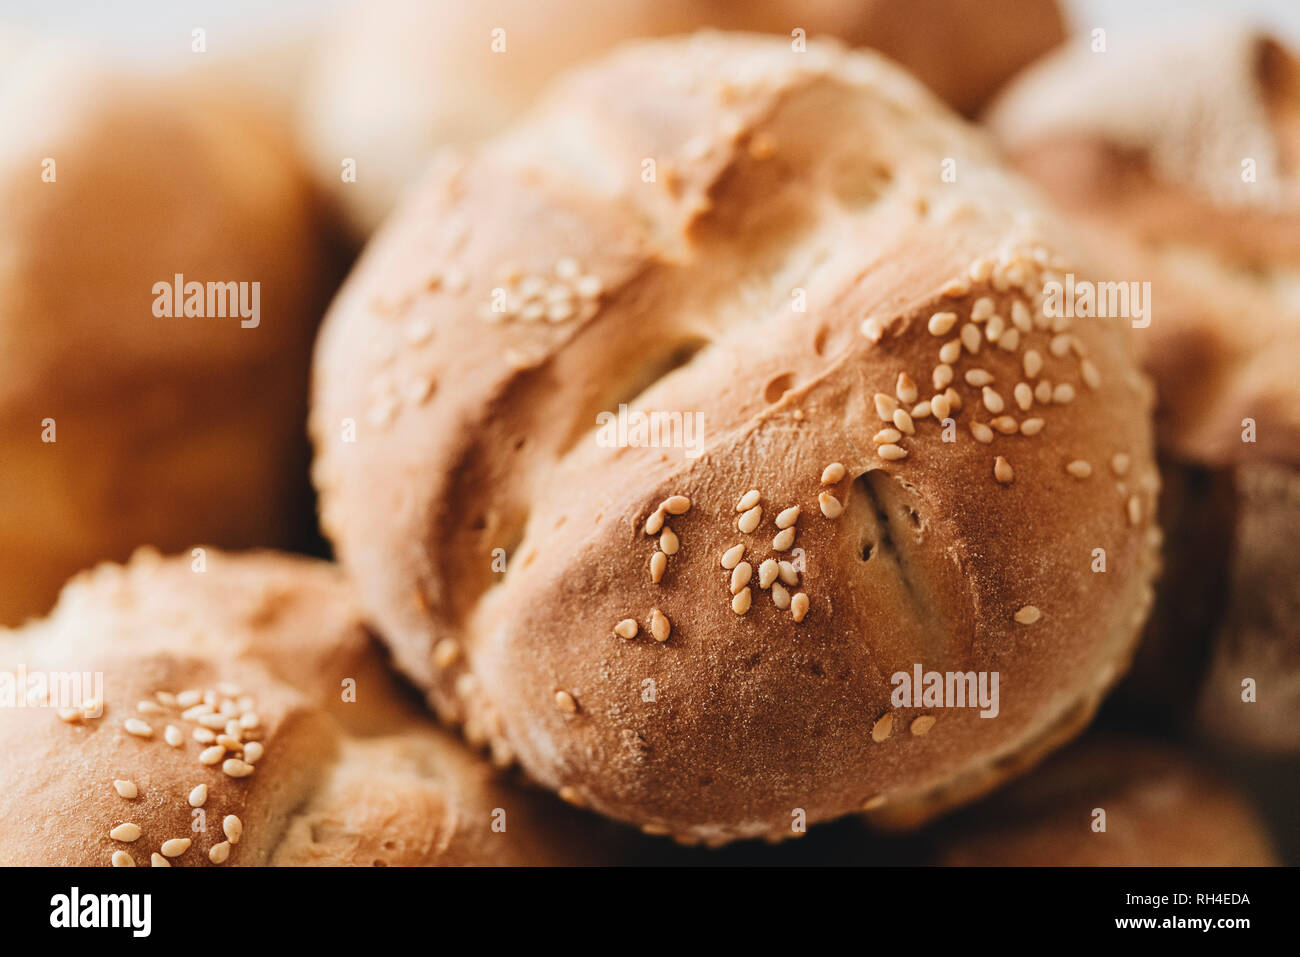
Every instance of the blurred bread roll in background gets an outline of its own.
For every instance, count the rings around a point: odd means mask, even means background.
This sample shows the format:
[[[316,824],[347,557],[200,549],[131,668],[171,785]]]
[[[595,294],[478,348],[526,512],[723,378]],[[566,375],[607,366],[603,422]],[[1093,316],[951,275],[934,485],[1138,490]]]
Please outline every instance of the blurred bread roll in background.
[[[978,4],[955,0],[627,0],[615,4],[589,0],[368,0],[346,6],[323,39],[306,74],[301,127],[306,150],[322,183],[339,203],[358,237],[366,237],[390,210],[403,189],[418,176],[437,147],[473,143],[496,132],[520,114],[551,78],[623,41],[691,32],[702,27],[770,32],[787,36],[800,29],[806,37],[834,36],[854,46],[873,46],[902,63],[956,108],[970,114],[1009,76],[1063,39],[1065,27],[1056,0],[994,0]],[[341,180],[345,158],[356,162],[355,183]]]
[[[0,795],[0,861],[5,865],[157,865],[159,857],[173,865],[417,865],[602,863],[616,859],[639,839],[569,808],[548,794],[516,788],[423,714],[419,701],[393,678],[336,569],[326,563],[265,552],[236,555],[205,548],[201,568],[190,554],[169,558],[141,549],[126,566],[104,564],[73,579],[50,617],[0,635],[0,670],[13,675],[101,674],[103,686],[82,686],[80,701],[56,700],[63,685],[49,685],[50,699],[33,692],[26,706],[0,709],[0,761],[8,762]]]
[[[247,102],[204,85],[139,78],[41,44],[18,41],[0,73],[0,122],[8,132],[0,143],[0,461],[0,623],[46,611],[66,577],[101,558],[123,559],[138,543],[176,549],[197,538],[231,546],[290,543],[304,532],[311,517],[305,484],[304,399],[310,344],[336,269],[309,182],[285,142]],[[158,283],[171,288],[177,277],[204,284],[199,316],[160,317]],[[208,284],[223,284],[219,301]]]
[[[1241,27],[1221,27],[1095,54],[1080,44],[1051,56],[1016,80],[992,108],[988,121],[1009,154],[1087,234],[1115,280],[1151,282],[1151,326],[1135,333],[1158,387],[1158,436],[1170,470],[1214,476],[1199,494],[1192,485],[1174,482],[1192,507],[1168,512],[1183,527],[1171,528],[1165,545],[1169,573],[1130,688],[1150,703],[1168,702],[1173,690],[1184,696],[1174,707],[1184,719],[1194,713],[1206,733],[1226,744],[1263,751],[1300,751],[1300,615],[1297,604],[1300,559],[1295,550],[1300,479],[1300,392],[1295,366],[1300,353],[1300,61],[1275,38]],[[1202,627],[1218,633],[1207,656],[1200,633]]]
[[[1058,753],[1028,775],[940,824],[928,838],[937,846],[937,864],[967,866],[1235,866],[1276,864],[1271,838],[1252,805],[1228,782],[1170,746],[1132,740],[1092,737]]]

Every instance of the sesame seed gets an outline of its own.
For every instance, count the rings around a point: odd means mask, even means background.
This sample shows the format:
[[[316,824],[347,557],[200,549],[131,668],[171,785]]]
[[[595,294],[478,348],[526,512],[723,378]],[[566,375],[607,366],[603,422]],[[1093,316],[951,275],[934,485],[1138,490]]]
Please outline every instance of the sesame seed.
[[[1080,366],[1081,375],[1085,383],[1090,389],[1095,390],[1099,388],[1101,383],[1101,379],[1100,374],[1096,366],[1089,359],[1083,359]]]
[[[1002,412],[1005,406],[1004,401],[999,393],[986,385],[982,391],[982,400],[986,408],[992,413],[996,414]]]
[[[142,700],[137,703],[137,711],[146,714],[160,714],[165,711],[157,702],[146,700]]]
[[[759,588],[764,589],[769,588],[779,575],[779,567],[778,562],[774,559],[768,558],[761,563],[758,570],[759,574]]]
[[[1032,331],[1032,322],[1029,311],[1024,302],[1020,300],[1013,301],[1011,312],[1011,319],[1014,326],[1018,331],[1027,334]]]
[[[931,411],[935,418],[941,420],[948,417],[951,410],[949,402],[946,396],[941,394],[937,394],[931,398],[930,403]]]
[[[735,568],[742,558],[745,550],[744,543],[733,546],[723,553],[720,559],[720,563],[723,568],[729,570]]]
[[[862,811],[873,811],[885,805],[887,799],[884,794],[877,794],[868,798],[862,803]]]
[[[1129,469],[1130,463],[1130,457],[1125,453],[1116,453],[1111,459],[1110,466],[1115,475],[1120,476],[1126,475]]]
[[[242,837],[243,827],[241,820],[237,815],[228,815],[223,819],[222,826],[223,832],[231,845],[237,845]]]
[[[585,275],[578,279],[574,287],[579,296],[585,299],[595,299],[603,292],[603,282],[599,277],[592,275]]]
[[[1026,382],[1018,382],[1013,390],[1013,396],[1016,403],[1021,410],[1027,410],[1031,407],[1033,400],[1033,390]]]
[[[878,445],[889,443],[896,443],[902,439],[902,433],[896,429],[892,428],[885,428],[876,433],[873,437],[873,442]]]
[[[808,596],[803,592],[799,592],[792,596],[790,608],[793,620],[797,623],[802,622],[808,613],[810,602]]]
[[[1044,379],[1039,381],[1035,387],[1035,399],[1042,404],[1049,404],[1052,400],[1053,393],[1052,386],[1049,380]]]
[[[189,708],[199,703],[202,698],[201,692],[197,690],[191,689],[180,692],[176,698],[178,706],[185,708]]]
[[[776,527],[779,529],[786,529],[794,525],[797,520],[801,509],[797,506],[793,506],[784,510],[778,514],[775,520]]]
[[[910,726],[911,734],[915,736],[922,736],[929,732],[936,722],[936,718],[930,715],[922,715],[914,719]]]
[[[988,444],[992,442],[994,438],[994,434],[991,428],[987,425],[983,423],[972,421],[969,427],[972,435],[976,441],[984,444]]]
[[[889,738],[892,732],[893,716],[892,712],[888,712],[873,724],[871,735],[874,742],[880,743]]]
[[[242,742],[238,737],[227,734],[222,734],[217,737],[217,743],[228,750],[236,751],[242,749]]]
[[[651,635],[655,641],[662,643],[669,639],[671,631],[671,625],[669,619],[657,608],[652,608],[648,622]]]
[[[1034,417],[1023,421],[1020,426],[1020,430],[1023,435],[1030,436],[1036,435],[1043,429],[1045,422],[1044,418]]]
[[[791,596],[785,587],[779,583],[773,583],[771,590],[771,595],[773,602],[778,609],[785,610],[789,608],[791,600]]]
[[[184,720],[191,721],[197,721],[199,717],[212,712],[212,707],[206,704],[197,704],[183,711],[181,716]]]
[[[976,355],[979,351],[981,340],[980,334],[977,326],[968,323],[962,327],[960,337],[963,345],[971,355]]]
[[[566,802],[574,806],[581,807],[583,803],[582,797],[576,788],[570,785],[564,785],[557,791],[557,795]]]
[[[666,516],[661,510],[656,510],[647,518],[644,528],[645,534],[651,536],[657,535],[663,528]]]
[[[222,771],[227,775],[233,778],[241,778],[246,777],[252,774],[254,770],[254,766],[242,760],[235,758],[228,758],[222,764]]]
[[[971,313],[971,320],[978,323],[988,320],[994,314],[995,308],[995,304],[992,298],[984,296],[979,298],[972,304]]]
[[[946,297],[955,298],[963,297],[969,293],[970,289],[969,283],[961,279],[951,279],[942,286],[940,290],[940,294]]]
[[[231,848],[229,843],[224,841],[214,845],[209,851],[208,856],[210,861],[215,864],[222,864],[228,859]]]
[[[883,421],[888,422],[892,421],[892,416],[894,411],[899,408],[899,403],[894,397],[883,393],[876,393],[874,397],[874,402],[878,416]]]
[[[185,838],[176,838],[167,840],[163,843],[160,849],[162,854],[168,858],[175,858],[185,853],[191,846],[191,839]]]
[[[894,412],[893,421],[896,428],[905,434],[915,434],[915,429],[914,424],[910,415],[904,409],[899,409]]]
[[[201,743],[210,744],[216,740],[216,735],[212,730],[204,728],[198,728],[193,731],[192,735],[195,740]]]
[[[989,320],[985,328],[985,337],[991,343],[997,343],[1003,335],[1005,331],[1005,320],[999,315],[994,314]]]
[[[564,279],[575,279],[579,275],[580,269],[579,265],[575,259],[571,257],[563,257],[554,264],[553,271],[557,278]]]
[[[165,727],[164,734],[164,739],[168,745],[174,748],[178,748],[183,746],[183,734],[176,726],[169,724]]]
[[[124,843],[130,843],[136,841],[141,835],[141,828],[133,823],[127,822],[118,825],[111,829],[109,833],[112,839]]]
[[[753,574],[753,566],[748,562],[741,562],[732,572],[730,583],[730,592],[734,595],[740,592],[743,588],[749,584]]]
[[[206,803],[208,793],[207,784],[199,784],[192,789],[188,796],[188,801],[191,806],[196,808],[201,807]]]
[[[943,344],[938,353],[940,361],[947,364],[955,363],[960,358],[961,350],[961,341],[958,337]]]
[[[1070,346],[1070,336],[1063,334],[1057,334],[1049,341],[1049,351],[1054,357],[1062,358],[1069,354]]]
[[[932,384],[935,389],[943,389],[952,381],[954,373],[952,366],[948,364],[939,364],[932,370]]]
[[[570,715],[575,714],[578,710],[578,706],[576,701],[571,694],[563,690],[557,690],[554,694],[554,701],[557,708],[562,712]]]
[[[1035,350],[1031,349],[1026,351],[1022,360],[1024,373],[1029,378],[1034,378],[1038,376],[1042,369],[1043,361],[1041,355]]]
[[[661,503],[660,508],[661,509],[672,515],[680,515],[685,513],[691,508],[691,502],[688,497],[681,495],[675,495],[668,498]]]
[[[133,718],[129,718],[124,723],[124,729],[130,734],[140,737],[148,738],[152,736],[153,730],[150,725],[141,719]]]
[[[1127,507],[1128,522],[1132,525],[1137,525],[1141,519],[1141,502],[1136,494],[1128,498]]]
[[[135,867],[133,859],[124,851],[119,850],[112,854],[111,861],[113,867]]]
[[[981,257],[973,262],[969,268],[968,273],[971,280],[976,283],[982,283],[988,281],[993,269],[993,263],[989,258]]]
[[[64,708],[57,711],[58,718],[63,721],[69,723],[81,723],[83,716],[81,709],[73,708]]]
[[[737,525],[738,529],[743,533],[748,534],[753,533],[757,527],[761,519],[762,511],[761,506],[755,506],[742,514],[738,520]]]
[[[617,636],[626,640],[631,640],[635,638],[639,631],[639,627],[637,623],[634,619],[628,618],[622,620],[615,625],[614,632]]]
[[[160,854],[154,851],[151,855],[151,867],[170,867],[171,865],[169,861]]]
[[[666,555],[670,556],[676,554],[679,549],[680,542],[678,536],[673,532],[671,528],[665,527],[660,537],[659,546],[660,550]]]
[[[732,598],[731,607],[734,613],[738,615],[743,615],[750,609],[752,602],[752,595],[749,587],[745,587]]]
[[[772,546],[774,550],[779,552],[788,550],[793,544],[795,539],[796,529],[792,527],[779,531],[772,541]]]
[[[903,459],[907,454],[906,450],[895,444],[890,443],[879,446],[878,450],[878,455],[883,459],[891,461],[895,461]]]
[[[219,745],[215,745],[205,749],[200,753],[199,758],[200,763],[207,765],[214,765],[221,761],[225,754],[225,748]]]
[[[989,372],[983,369],[976,368],[966,371],[964,378],[967,384],[973,387],[983,387],[993,382],[994,378]]]
[[[821,485],[827,485],[835,484],[843,479],[846,473],[845,466],[837,461],[827,466],[824,470],[821,477]]]
[[[896,385],[896,395],[900,401],[909,404],[913,403],[917,400],[918,391],[916,383],[904,372],[899,374]]]
[[[1010,484],[1014,478],[1013,469],[1004,456],[997,456],[994,465],[994,474],[995,478],[999,483],[1006,484]]]
[[[735,507],[735,511],[742,512],[749,510],[758,504],[761,496],[757,489],[751,489],[742,496]]]
[[[214,713],[200,715],[197,721],[203,727],[216,731],[224,729],[226,720],[222,715]]]
[[[788,585],[793,587],[799,584],[798,572],[790,561],[778,561],[779,575],[781,581]]]
[[[822,492],[819,496],[819,504],[822,514],[829,519],[834,519],[839,517],[843,511],[843,506],[836,497],[826,492]]]
[[[1069,383],[1061,383],[1054,388],[1052,398],[1055,403],[1062,404],[1066,404],[1072,401],[1075,397],[1075,390]]]
[[[1025,625],[1031,625],[1036,623],[1041,619],[1042,615],[1040,609],[1032,605],[1026,605],[1017,610],[1013,617],[1016,622]]]
[[[1018,422],[1011,416],[1004,415],[995,417],[991,420],[990,425],[998,432],[1007,435],[1013,434],[1018,430],[1019,426]]]
[[[1077,478],[1082,479],[1088,478],[1092,472],[1091,464],[1084,460],[1074,460],[1067,464],[1066,470],[1069,474]]]
[[[138,787],[132,780],[118,779],[113,781],[113,786],[120,797],[130,800],[138,797]]]
[[[660,582],[666,570],[667,560],[667,556],[661,551],[655,551],[651,557],[650,562],[650,569],[651,581],[656,584]]]
[[[1000,349],[1007,352],[1015,352],[1019,348],[1020,342],[1020,334],[1019,330],[1013,328],[1003,332],[997,343]]]
[[[861,322],[860,330],[865,337],[874,342],[878,343],[883,336],[884,329],[878,319],[870,317]]]
[[[457,642],[449,637],[440,640],[434,649],[433,658],[435,665],[442,670],[448,668],[460,658],[460,648]]]
[[[950,332],[957,321],[958,317],[955,312],[946,311],[934,313],[930,318],[928,322],[928,329],[931,335],[938,336],[942,336]]]

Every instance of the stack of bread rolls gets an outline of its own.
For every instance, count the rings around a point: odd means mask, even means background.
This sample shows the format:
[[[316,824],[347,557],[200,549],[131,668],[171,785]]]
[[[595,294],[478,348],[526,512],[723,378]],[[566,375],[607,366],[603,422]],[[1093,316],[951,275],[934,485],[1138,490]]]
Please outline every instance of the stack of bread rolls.
[[[1065,23],[1054,0],[869,2],[459,3],[352,5],[264,72],[236,55],[160,82],[0,32],[0,114],[17,133],[0,146],[0,455],[0,763],[0,865],[225,866],[551,865],[793,860],[773,846],[839,819],[842,859],[988,865],[1267,864],[1277,859],[1268,830],[1223,772],[1158,742],[1082,734],[1118,682],[1157,707],[1106,719],[1150,732],[1177,699],[1221,740],[1295,751],[1297,574],[1289,533],[1300,529],[1300,426],[1288,364],[1300,322],[1294,290],[1300,72],[1282,44],[1252,33],[1168,45],[1154,70],[1183,84],[1171,95],[1145,80],[1152,65],[1061,50],[1016,79],[986,115],[993,136],[967,122],[1021,68],[1062,41]],[[1154,322],[1075,317],[1059,305],[1065,282],[1152,279]],[[259,284],[257,316],[159,311],[171,282]],[[345,246],[367,245],[329,307]],[[1060,103],[1091,104],[1060,123]]]

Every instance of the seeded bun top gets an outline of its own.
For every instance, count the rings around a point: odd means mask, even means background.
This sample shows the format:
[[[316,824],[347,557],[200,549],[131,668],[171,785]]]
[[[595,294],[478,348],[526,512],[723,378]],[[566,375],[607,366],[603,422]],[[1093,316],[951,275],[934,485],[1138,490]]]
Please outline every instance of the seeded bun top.
[[[1271,839],[1255,811],[1232,787],[1214,773],[1167,746],[1124,739],[1092,738],[1052,756],[1041,768],[982,803],[947,820],[932,836],[941,846],[938,863],[967,866],[1241,866],[1276,864]]]
[[[707,27],[771,32],[791,43],[797,29],[805,37],[837,37],[851,45],[873,46],[903,64],[958,109],[973,112],[1007,77],[1064,38],[1063,22],[1055,0],[908,0],[621,0],[617,3],[589,0],[366,0],[344,6],[307,70],[301,125],[308,151],[323,187],[338,201],[358,236],[368,236],[420,173],[437,147],[475,143],[497,132],[520,115],[546,83],[560,73],[629,39],[667,36]],[[355,178],[342,180],[344,159],[355,160]]]
[[[67,577],[99,560],[122,560],[141,542],[175,550],[198,538],[232,546],[286,543],[304,524],[294,506],[303,497],[301,435],[310,344],[332,272],[307,180],[284,139],[266,125],[253,105],[188,80],[161,85],[33,44],[0,65],[0,207],[0,461],[0,624],[14,624],[47,611]],[[258,327],[242,328],[240,316],[161,318],[154,313],[155,283],[173,284],[178,273],[189,283],[260,283]]]
[[[1149,389],[1131,360],[1123,324],[1044,317],[1041,286],[1073,266],[1068,242],[1020,184],[999,169],[982,139],[883,58],[813,43],[804,55],[777,39],[708,34],[635,46],[567,77],[528,119],[463,164],[444,159],[369,250],[332,309],[318,344],[312,422],[323,522],[399,664],[472,739],[490,741],[568,799],[690,842],[787,835],[801,810],[811,822],[869,806],[905,824],[988,787],[1078,728],[1125,663],[1148,602],[1154,535]],[[1000,671],[1004,698],[996,720],[962,709],[892,708],[890,675],[919,663],[929,670]],[[628,414],[671,413],[704,425],[698,446],[649,447],[598,425]],[[1110,573],[1090,571],[1101,547]]]
[[[1300,464],[1300,409],[1293,367],[1300,339],[1300,62],[1274,39],[1241,29],[1218,28],[1171,41],[1136,43],[1098,55],[1081,46],[1053,55],[1021,76],[993,107],[988,121],[1015,163],[1037,180],[1089,235],[1108,263],[1109,279],[1152,282],[1152,326],[1139,335],[1160,393],[1161,443],[1181,457],[1216,466],[1261,459]],[[1242,441],[1245,418],[1256,421],[1254,442]]]
[[[88,677],[76,702],[18,687],[29,706],[0,708],[0,746],[8,765],[0,800],[0,865],[21,865],[279,864],[390,865],[568,863],[606,860],[597,842],[610,836],[548,795],[527,793],[495,781],[493,769],[429,722],[389,675],[336,570],[327,564],[263,553],[235,556],[208,549],[202,569],[186,556],[166,560],[142,549],[127,566],[103,565],[68,584],[52,617],[0,636],[4,680],[60,671],[102,675],[102,698]]]

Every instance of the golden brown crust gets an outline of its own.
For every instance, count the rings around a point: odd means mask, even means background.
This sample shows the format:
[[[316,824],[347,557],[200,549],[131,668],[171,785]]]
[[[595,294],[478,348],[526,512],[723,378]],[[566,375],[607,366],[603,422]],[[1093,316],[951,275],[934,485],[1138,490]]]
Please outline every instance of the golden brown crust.
[[[254,107],[190,83],[155,84],[40,49],[8,61],[0,86],[0,119],[10,132],[0,145],[0,454],[0,622],[14,624],[48,609],[64,580],[97,560],[122,559],[140,542],[175,550],[198,538],[232,546],[285,543],[304,529],[301,434],[310,339],[332,274],[306,177],[283,138],[269,130]],[[189,282],[260,282],[260,325],[247,329],[235,318],[158,318],[153,312],[155,282],[171,283],[178,272]]]
[[[34,693],[29,706],[0,708],[0,741],[8,766],[0,799],[0,861],[5,864],[107,865],[120,850],[137,866],[147,866],[168,840],[190,840],[172,865],[542,864],[604,862],[614,859],[621,840],[549,796],[510,787],[452,737],[423,717],[417,702],[391,678],[337,570],[323,563],[266,553],[231,555],[214,550],[167,560],[142,549],[126,567],[103,565],[69,583],[52,617],[0,636],[6,691],[20,678],[72,671],[102,675],[102,708],[85,716],[61,715],[58,709],[99,695],[91,679],[71,703],[50,684],[50,696]],[[212,690],[215,710],[232,700],[241,744],[197,740],[206,717],[167,697]],[[246,777],[227,774],[225,761],[234,758],[253,765]],[[238,843],[229,847],[228,814],[243,824]],[[219,763],[204,764],[201,755],[214,745],[224,749]],[[114,828],[134,824],[142,833],[134,840]]]
[[[1152,326],[1139,336],[1160,395],[1159,425],[1162,445],[1180,457],[1215,467],[1260,460],[1300,464],[1300,403],[1296,403],[1292,359],[1300,348],[1300,227],[1300,70],[1293,55],[1272,39],[1254,32],[1217,30],[1158,45],[1135,44],[1129,52],[1062,51],[1025,73],[993,107],[988,121],[1013,160],[1089,233],[1113,276],[1153,283]],[[1242,441],[1247,418],[1254,422],[1255,440]]]
[[[798,808],[813,822],[887,800],[879,815],[911,820],[986,789],[1037,750],[1077,731],[1123,665],[1150,598],[1155,485],[1148,421],[1150,394],[1115,323],[1032,320],[1043,282],[1073,263],[1068,240],[939,103],[880,58],[816,44],[798,56],[781,40],[710,34],[632,47],[568,78],[523,122],[466,163],[445,159],[371,247],[335,305],[318,344],[312,423],[323,522],[401,668],[427,689],[436,710],[570,800],[696,842],[788,833]],[[891,674],[920,662],[928,669],[999,670],[1006,693],[996,721],[949,710],[927,734],[920,710],[901,711],[887,740],[876,722],[890,710]],[[983,346],[955,360],[955,442],[918,410],[901,459],[881,457],[876,394],[892,402],[904,372],[919,386],[905,408],[931,398],[939,350],[970,324]],[[698,451],[601,442],[597,413],[640,410],[699,413],[706,428]],[[738,615],[720,555],[741,542],[758,580],[764,558],[791,558],[803,567],[785,593],[750,582],[751,608]],[[992,423],[995,400],[964,377],[989,372],[1013,423],[1039,417],[1042,433],[972,437],[971,422]],[[576,288],[553,322],[528,318],[529,279]],[[762,523],[740,532],[737,500],[757,488]],[[794,549],[780,550],[778,513],[798,505]],[[1058,391],[1019,406],[1012,388],[1023,379]],[[936,311],[963,317],[942,337],[927,329]],[[643,532],[664,502],[670,537]],[[507,315],[490,312],[493,289],[508,287]],[[1090,572],[1096,547],[1107,549],[1110,573]],[[1001,349],[992,340],[990,312],[1008,332]],[[631,641],[613,632],[625,618],[638,623]],[[957,182],[940,182],[945,159],[956,161]],[[1076,459],[1090,462],[1088,478],[1066,471]],[[1022,371],[1032,348],[1044,368]]]
[[[1121,739],[1091,738],[1056,755],[1034,773],[941,825],[932,837],[939,846],[938,864],[973,866],[1249,866],[1276,864],[1271,839],[1255,811],[1229,784],[1176,751],[1158,745]]]
[[[872,46],[906,67],[959,111],[972,115],[1009,76],[1064,39],[1064,26],[1056,0],[843,0],[623,0],[616,4],[585,0],[477,0],[473,3],[402,0],[368,0],[344,9],[315,54],[306,80],[301,127],[321,185],[341,204],[359,237],[370,234],[424,167],[436,147],[479,142],[512,122],[551,79],[627,40],[684,34],[703,27],[771,32],[787,42],[834,36],[851,46]],[[356,161],[355,181],[341,181],[345,157]]]

